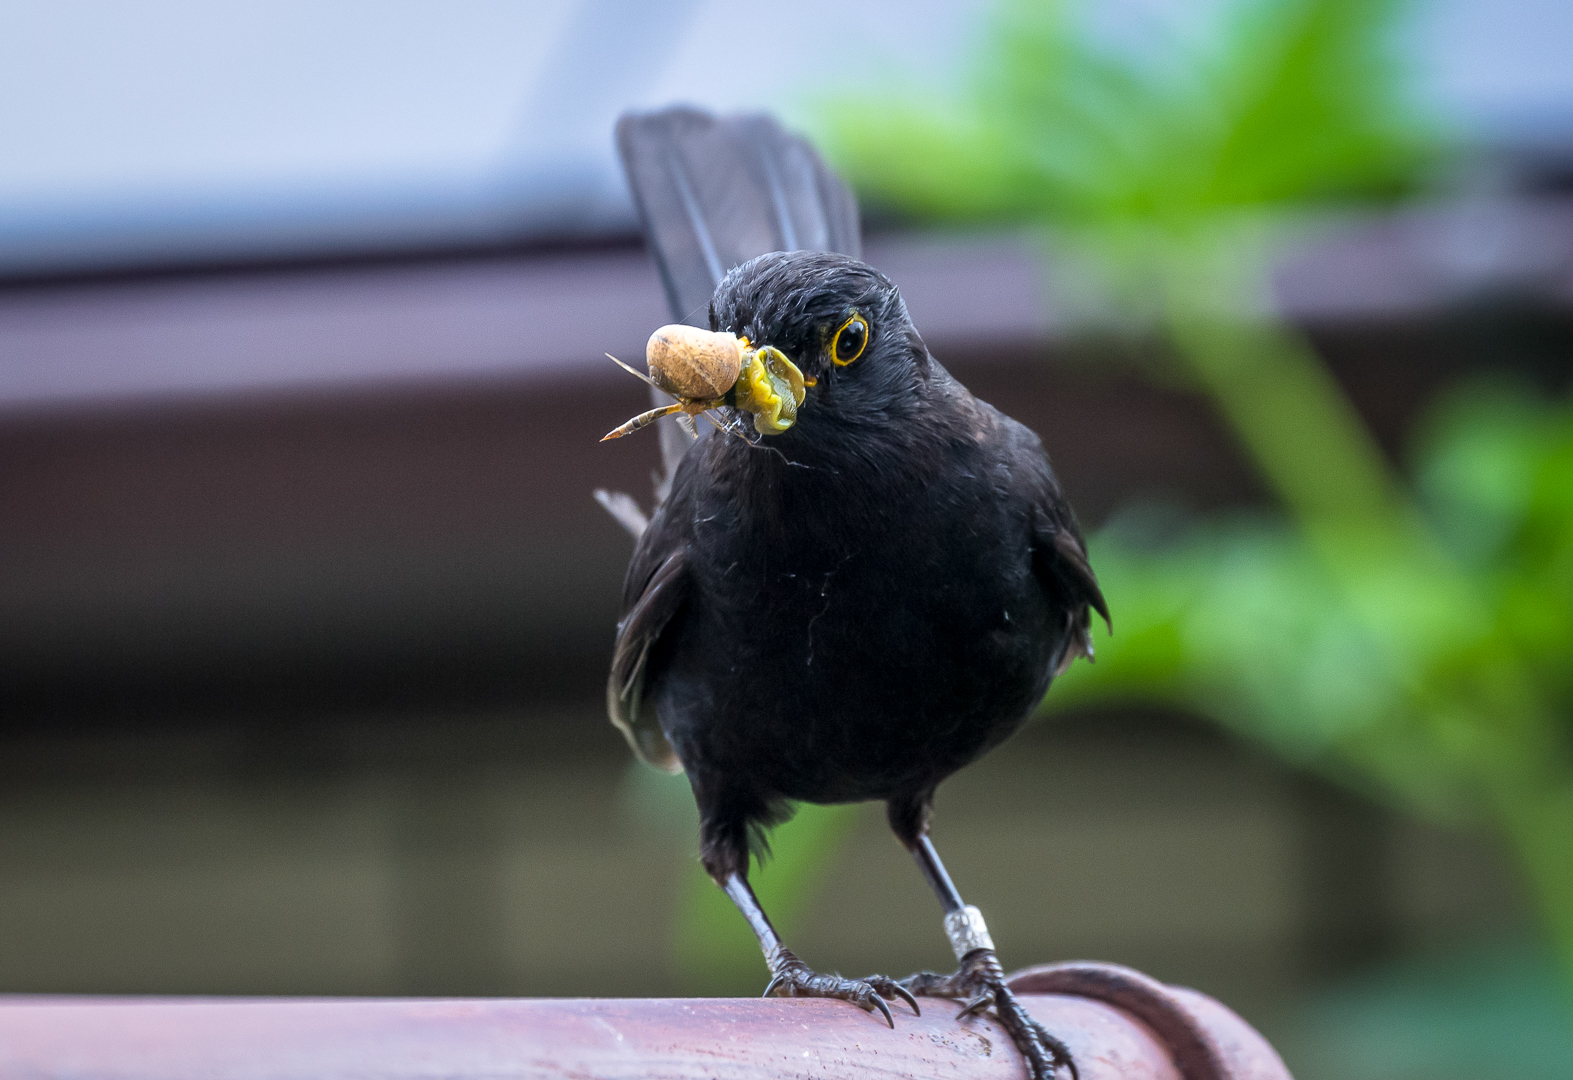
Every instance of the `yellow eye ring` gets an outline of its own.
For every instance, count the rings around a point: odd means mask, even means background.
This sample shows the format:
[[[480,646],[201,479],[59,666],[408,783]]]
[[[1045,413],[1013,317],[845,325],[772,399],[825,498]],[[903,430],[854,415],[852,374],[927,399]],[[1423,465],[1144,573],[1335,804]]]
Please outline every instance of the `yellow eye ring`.
[[[829,351],[833,363],[840,368],[851,364],[860,357],[866,348],[870,336],[867,321],[860,315],[855,313],[834,333]]]

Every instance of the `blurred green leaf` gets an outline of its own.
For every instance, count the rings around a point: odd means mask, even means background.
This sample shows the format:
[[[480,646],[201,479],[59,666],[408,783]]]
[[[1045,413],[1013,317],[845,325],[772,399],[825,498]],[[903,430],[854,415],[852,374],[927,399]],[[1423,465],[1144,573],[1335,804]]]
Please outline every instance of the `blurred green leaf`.
[[[1489,942],[1451,953],[1408,960],[1322,990],[1292,1029],[1281,1032],[1276,1044],[1294,1063],[1298,1080],[1409,1080],[1420,1075],[1430,1080],[1573,1080],[1573,1030],[1568,1027],[1555,970],[1544,952],[1525,942]]]
[[[829,149],[866,197],[919,215],[957,219],[1035,219],[1118,232],[1140,224],[1187,228],[1198,215],[1351,198],[1390,197],[1413,187],[1419,167],[1435,155],[1434,140],[1403,97],[1403,73],[1391,54],[1392,29],[1401,6],[1391,0],[1252,0],[1225,5],[1212,32],[1196,45],[1176,44],[1162,63],[1122,56],[1090,40],[1069,3],[1006,0],[996,13],[990,43],[962,100],[946,100],[921,86],[897,87],[887,99],[830,101],[824,108]]]

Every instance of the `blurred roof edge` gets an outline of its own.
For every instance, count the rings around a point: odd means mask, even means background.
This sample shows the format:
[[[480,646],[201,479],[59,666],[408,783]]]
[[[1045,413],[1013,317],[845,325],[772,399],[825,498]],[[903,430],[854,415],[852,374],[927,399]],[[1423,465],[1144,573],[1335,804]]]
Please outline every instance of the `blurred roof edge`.
[[[229,264],[223,273],[176,266],[98,275],[16,278],[0,290],[0,410],[9,415],[143,400],[303,392],[342,388],[552,378],[591,380],[618,376],[602,353],[639,356],[650,329],[668,319],[655,271],[629,234],[596,242],[559,240],[304,260]],[[1505,197],[1485,195],[1336,220],[1303,234],[1280,258],[1275,282],[1279,309],[1305,324],[1412,321],[1481,303],[1573,309],[1573,196]],[[1072,333],[1116,326],[1078,265],[1052,257],[1026,232],[928,231],[871,234],[865,256],[897,282],[925,338],[940,355],[1045,345]]]
[[[473,190],[460,183],[414,186],[372,194],[351,189],[307,193],[261,189],[221,200],[167,196],[155,201],[128,199],[125,206],[105,205],[87,213],[67,201],[0,218],[0,287],[36,282],[210,273],[227,270],[372,262],[427,261],[583,245],[636,244],[639,232],[631,204],[621,188],[566,175],[511,186]]]
[[[171,192],[85,207],[67,197],[0,212],[0,289],[30,284],[370,263],[438,261],[583,247],[621,246],[638,242],[638,223],[621,176],[609,162],[568,161],[504,180],[474,181],[459,177],[430,177],[377,191],[354,187],[229,191],[220,199],[210,192]],[[1431,198],[1445,202],[1484,187],[1497,197],[1531,199],[1573,192],[1573,118],[1558,113],[1505,119],[1463,149]],[[911,228],[911,222],[879,222],[874,227]]]

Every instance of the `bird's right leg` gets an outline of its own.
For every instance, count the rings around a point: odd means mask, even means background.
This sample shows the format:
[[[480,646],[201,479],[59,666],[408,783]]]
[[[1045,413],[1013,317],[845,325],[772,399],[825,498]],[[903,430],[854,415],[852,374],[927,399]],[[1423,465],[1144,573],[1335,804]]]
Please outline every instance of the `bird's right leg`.
[[[894,1027],[893,1017],[884,999],[905,999],[918,1012],[916,1000],[907,990],[888,977],[875,975],[864,979],[849,979],[837,974],[822,974],[814,971],[784,945],[759,903],[745,877],[733,872],[720,885],[749,922],[755,933],[772,976],[763,996],[801,996],[835,998],[849,1001],[868,1011],[879,1011],[890,1026]]]
[[[718,821],[706,814],[702,799],[702,860],[708,872],[738,908],[754,932],[772,976],[763,996],[800,996],[834,998],[849,1001],[866,1010],[880,1012],[893,1029],[894,1021],[886,1000],[905,999],[917,1014],[919,1008],[912,994],[888,977],[878,975],[859,980],[815,972],[784,945],[747,881],[748,850],[746,820]]]

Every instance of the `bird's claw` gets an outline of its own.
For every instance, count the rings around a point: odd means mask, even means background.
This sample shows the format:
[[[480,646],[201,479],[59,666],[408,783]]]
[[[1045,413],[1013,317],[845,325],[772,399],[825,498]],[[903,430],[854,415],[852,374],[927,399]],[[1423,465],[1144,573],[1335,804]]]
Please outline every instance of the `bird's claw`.
[[[1078,1072],[1068,1049],[1063,1042],[1051,1034],[1039,1023],[1030,1017],[1015,999],[1009,989],[1000,983],[994,999],[997,1017],[1027,1061],[1032,1080],[1056,1080],[1059,1067],[1063,1065],[1069,1070],[1071,1080],[1079,1080]]]
[[[789,954],[779,964],[762,996],[800,996],[834,998],[851,1002],[870,1012],[878,1011],[893,1029],[894,1019],[886,1000],[900,998],[909,1002],[915,1013],[919,1012],[916,1001],[906,989],[888,977],[875,975],[864,979],[848,979],[836,974],[822,974],[815,972],[795,957]]]
[[[992,990],[986,989],[969,1002],[965,1004],[957,1015],[958,1021],[967,1019],[981,1012],[990,1005],[994,1003],[994,994]]]
[[[1026,1060],[1032,1080],[1058,1080],[1060,1066],[1068,1068],[1071,1080],[1077,1080],[1077,1071],[1067,1046],[1026,1013],[1004,982],[1003,971],[994,952],[988,949],[979,949],[965,955],[956,971],[947,975],[921,972],[899,981],[897,985],[916,995],[947,998],[966,1001],[956,1019],[963,1020],[980,1013],[992,1005],[998,1019]]]
[[[992,949],[979,949],[966,954],[956,971],[948,974],[920,972],[901,980],[899,984],[912,993],[921,996],[972,1000],[981,996],[991,996],[990,983],[1003,984],[1003,971]]]
[[[882,975],[871,975],[862,980],[875,989],[882,998],[893,1001],[899,998],[908,1004],[916,1016],[921,1016],[921,1010],[915,997],[903,986],[897,981]]]
[[[885,1003],[884,999],[876,995],[872,999],[872,1004],[877,1007],[884,1017],[889,1027],[893,1030],[895,1026],[893,1016],[888,1005]]]

